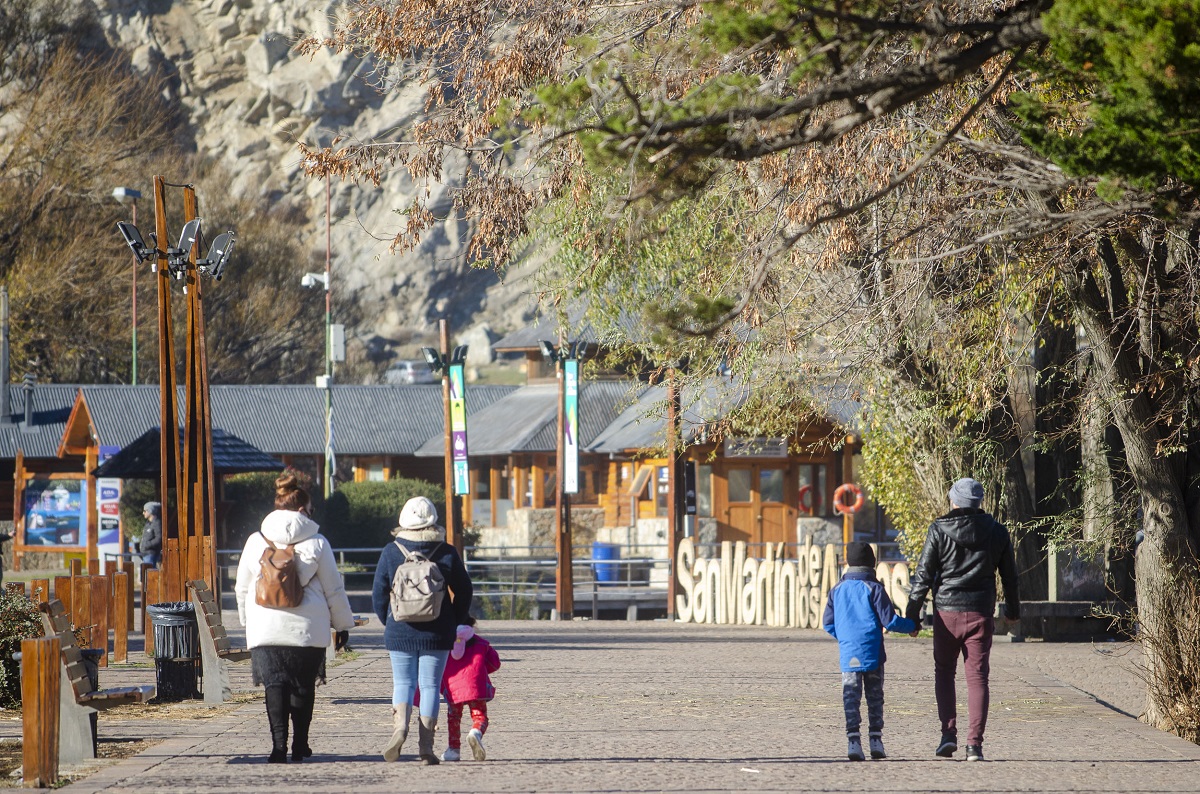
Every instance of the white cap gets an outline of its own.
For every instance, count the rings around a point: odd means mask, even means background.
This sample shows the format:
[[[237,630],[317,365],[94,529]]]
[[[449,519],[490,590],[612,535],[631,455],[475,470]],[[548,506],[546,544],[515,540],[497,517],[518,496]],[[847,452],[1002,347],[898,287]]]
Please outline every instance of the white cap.
[[[425,497],[420,496],[409,499],[402,509],[399,518],[399,525],[401,529],[412,530],[425,528],[435,525],[438,519],[436,508],[432,501]]]

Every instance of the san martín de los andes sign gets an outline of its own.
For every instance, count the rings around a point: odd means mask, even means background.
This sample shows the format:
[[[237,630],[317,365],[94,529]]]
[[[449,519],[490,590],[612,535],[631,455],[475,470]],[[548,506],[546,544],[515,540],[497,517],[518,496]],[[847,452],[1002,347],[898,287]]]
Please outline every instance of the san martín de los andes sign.
[[[691,538],[680,541],[676,559],[677,578],[682,592],[676,596],[675,610],[677,619],[684,622],[758,625],[801,628],[819,628],[828,593],[839,580],[843,569],[838,563],[837,545],[814,546],[810,541],[798,547],[796,559],[785,559],[785,544],[765,545],[765,559],[747,558],[745,542],[722,542],[719,557],[698,557],[695,544]],[[909,569],[907,563],[878,563],[875,574],[901,613],[907,604]]]

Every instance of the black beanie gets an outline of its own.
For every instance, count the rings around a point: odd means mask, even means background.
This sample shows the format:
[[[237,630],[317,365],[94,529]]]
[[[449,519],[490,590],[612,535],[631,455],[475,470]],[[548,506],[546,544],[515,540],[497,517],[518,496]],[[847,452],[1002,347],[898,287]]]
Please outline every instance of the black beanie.
[[[873,551],[869,544],[862,542],[852,542],[847,544],[846,549],[846,560],[848,565],[852,567],[860,567],[875,568],[876,564],[875,556]]]

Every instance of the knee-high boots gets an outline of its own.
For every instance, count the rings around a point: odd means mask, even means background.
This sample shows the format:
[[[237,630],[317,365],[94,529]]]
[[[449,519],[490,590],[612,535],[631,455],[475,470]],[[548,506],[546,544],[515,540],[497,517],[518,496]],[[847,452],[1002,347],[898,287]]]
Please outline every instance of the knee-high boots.
[[[419,719],[418,749],[420,762],[425,765],[436,765],[440,762],[434,750],[434,739],[436,730],[437,718],[421,715]]]
[[[315,699],[315,690],[310,689],[302,690],[291,689],[290,693],[289,708],[292,720],[293,733],[292,750],[292,763],[301,762],[312,755],[312,751],[308,744]]]
[[[285,684],[274,684],[265,686],[265,701],[272,742],[272,750],[268,759],[268,763],[287,763],[287,754],[288,724],[290,708],[290,698],[289,687]]]
[[[409,721],[413,707],[409,704],[401,707],[393,707],[393,733],[383,751],[384,761],[393,762],[399,758],[400,751],[407,737]]]

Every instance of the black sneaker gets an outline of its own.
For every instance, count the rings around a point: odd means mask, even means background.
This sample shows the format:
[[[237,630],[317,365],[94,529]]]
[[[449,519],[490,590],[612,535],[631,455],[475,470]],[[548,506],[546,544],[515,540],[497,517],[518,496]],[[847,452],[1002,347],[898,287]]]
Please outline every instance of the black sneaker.
[[[982,747],[977,745],[968,745],[966,748],[966,761],[981,761],[985,760],[982,751]]]
[[[957,744],[956,737],[948,734],[943,734],[940,742],[935,752],[936,756],[951,758],[957,750]]]

